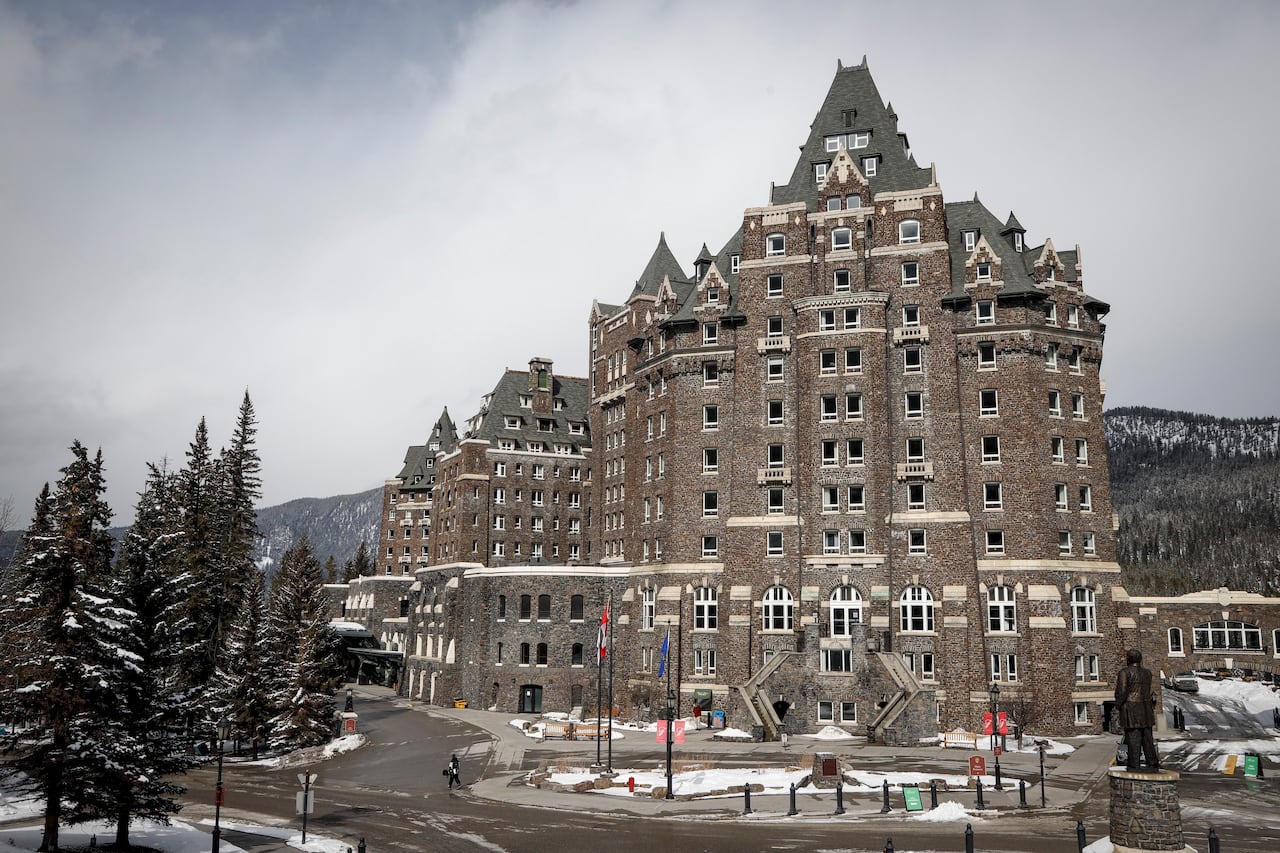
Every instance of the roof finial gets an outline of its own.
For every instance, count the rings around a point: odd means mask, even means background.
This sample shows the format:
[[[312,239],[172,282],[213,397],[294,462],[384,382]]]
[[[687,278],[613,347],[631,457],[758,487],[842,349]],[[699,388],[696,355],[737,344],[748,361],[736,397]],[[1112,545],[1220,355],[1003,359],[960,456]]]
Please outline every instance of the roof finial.
[[[843,70],[844,67],[841,59],[838,56],[837,61],[837,71],[838,73]]]
[[[861,65],[862,68],[867,68],[867,56],[865,53],[862,58]]]

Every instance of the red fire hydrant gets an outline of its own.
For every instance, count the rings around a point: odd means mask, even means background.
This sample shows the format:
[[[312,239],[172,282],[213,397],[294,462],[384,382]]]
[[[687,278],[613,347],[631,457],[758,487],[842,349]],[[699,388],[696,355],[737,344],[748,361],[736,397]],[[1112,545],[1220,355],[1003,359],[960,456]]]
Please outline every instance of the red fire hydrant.
[[[629,777],[627,783],[629,793],[634,793],[635,789],[635,781],[634,777]]]

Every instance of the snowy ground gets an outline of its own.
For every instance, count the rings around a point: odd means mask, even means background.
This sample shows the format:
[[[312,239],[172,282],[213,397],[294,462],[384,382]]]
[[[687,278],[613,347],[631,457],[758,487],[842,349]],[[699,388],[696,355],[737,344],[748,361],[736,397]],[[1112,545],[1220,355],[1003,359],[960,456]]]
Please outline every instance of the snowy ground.
[[[130,840],[133,845],[150,847],[170,853],[203,853],[209,849],[210,835],[186,822],[175,820],[168,826],[140,821],[130,827]],[[306,845],[301,844],[301,833],[295,829],[252,826],[221,822],[224,830],[245,832],[275,838],[291,847],[313,853],[346,853],[348,842],[308,833]],[[99,846],[114,839],[114,824],[94,823],[62,828],[59,833],[59,845],[64,848],[88,846],[91,836],[96,835]],[[15,853],[25,853],[36,850],[40,844],[43,828],[38,824],[0,828],[0,847]],[[220,849],[229,853],[243,853],[243,849],[224,840],[220,844]]]

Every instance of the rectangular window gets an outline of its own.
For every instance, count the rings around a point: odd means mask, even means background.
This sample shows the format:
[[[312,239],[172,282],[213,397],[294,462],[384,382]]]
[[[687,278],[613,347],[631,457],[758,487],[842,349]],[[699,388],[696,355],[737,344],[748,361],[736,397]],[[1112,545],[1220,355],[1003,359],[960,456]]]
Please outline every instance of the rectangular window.
[[[905,393],[905,417],[909,419],[922,418],[924,414],[922,392],[914,391]]]
[[[828,163],[816,163],[814,167],[815,183],[820,185],[825,181],[829,165]]]
[[[704,517],[713,517],[718,515],[718,493],[714,491],[708,491],[703,493],[703,511],[702,513]]]
[[[784,376],[784,361],[782,356],[773,355],[766,358],[766,379],[770,382],[778,382],[783,380]]]
[[[982,463],[1000,463],[1000,447],[999,436],[995,435],[984,435],[982,438]]]
[[[1080,725],[1085,725],[1089,724],[1088,707],[1088,702],[1073,702],[1074,720],[1075,724]]]
[[[828,672],[854,672],[854,656],[852,650],[846,649],[823,649],[821,655],[821,671]]]
[[[1071,536],[1070,531],[1059,531],[1059,555],[1070,555],[1072,551]]]
[[[903,349],[904,361],[904,374],[917,374],[922,372],[922,349],[919,347],[907,347]]]
[[[983,370],[992,370],[996,368],[996,351],[994,342],[980,342],[978,345],[978,369]]]
[[[1082,349],[1078,346],[1073,346],[1069,355],[1068,367],[1070,372],[1078,375],[1082,373]]]
[[[907,483],[907,510],[925,510],[925,483]]]
[[[977,232],[973,230],[965,230],[963,233],[964,245],[965,251],[971,252],[974,251],[976,244]]]
[[[819,331],[831,331],[835,330],[835,310],[819,310],[819,324],[818,322]]]
[[[834,722],[834,702],[827,700],[819,700],[817,707],[817,720],[821,722]]]
[[[1082,533],[1082,546],[1084,554],[1091,556],[1096,556],[1096,539],[1094,533],[1090,531],[1086,531]]]
[[[908,462],[923,462],[925,459],[925,441],[923,437],[908,437],[907,442],[906,456]]]
[[[862,465],[864,462],[864,441],[860,438],[847,439],[846,445],[847,451],[847,464],[852,465]]]
[[[980,416],[998,416],[999,412],[998,403],[998,393],[996,389],[982,389],[980,392]]]
[[[1092,494],[1090,485],[1080,485],[1078,490],[1079,508],[1080,512],[1092,512]]]
[[[717,323],[713,322],[703,323],[703,345],[713,344],[717,343],[718,331]]]
[[[1061,396],[1059,391],[1051,388],[1048,392],[1048,406],[1049,414],[1054,417],[1061,417],[1062,413],[1061,402]]]
[[[1074,419],[1081,420],[1085,418],[1085,412],[1084,395],[1081,393],[1072,393],[1072,410]]]
[[[1005,553],[1004,538],[1003,530],[988,530],[986,533],[986,554],[1001,554]]]
[[[921,679],[924,681],[932,681],[936,680],[935,658],[932,653],[921,653]]]
[[[785,511],[784,504],[784,491],[782,487],[770,487],[767,491],[767,510],[768,514],[781,514]]]
[[[903,286],[916,286],[920,284],[919,269],[919,264],[916,262],[906,262],[901,265],[901,282]]]
[[[834,375],[837,371],[836,351],[832,349],[819,351],[819,371],[821,375]]]
[[[781,425],[784,421],[784,416],[783,401],[779,400],[771,400],[767,402],[767,425]]]
[[[766,256],[770,257],[781,256],[785,254],[785,245],[786,247],[785,235],[778,233],[767,235],[766,242]]]
[[[832,251],[849,251],[852,247],[852,229],[845,227],[832,229],[831,236],[831,247]]]
[[[849,550],[850,554],[867,554],[866,535],[866,531],[862,529],[849,529]]]
[[[783,296],[783,276],[778,274],[768,275],[766,282],[766,297],[779,297]]]
[[[1055,507],[1058,511],[1064,511],[1068,509],[1067,486],[1065,483],[1054,483]]]
[[[868,178],[877,176],[878,167],[878,157],[866,157],[862,158],[863,175]]]
[[[984,510],[1003,510],[1002,495],[1002,484],[999,482],[986,482],[984,485]]]
[[[719,425],[718,416],[718,405],[704,405],[703,430],[717,430]]]
[[[907,305],[903,307],[903,327],[920,327],[919,305]]]
[[[719,376],[718,363],[713,361],[703,362],[703,382],[704,386],[713,386],[719,384]]]
[[[772,556],[774,557],[783,555],[783,533],[780,531],[768,531],[766,534],[766,556]]]
[[[976,277],[978,281],[991,281],[991,264],[984,262],[976,264]]]
[[[1076,464],[1080,466],[1088,466],[1089,463],[1087,439],[1081,438],[1075,439],[1076,455]]]
[[[855,307],[848,307],[843,310],[843,323],[845,329],[857,329],[861,327],[860,318],[860,309]]]
[[[862,484],[851,484],[847,486],[847,496],[848,510],[851,512],[865,511],[865,486]]]
[[[718,448],[704,448],[703,455],[703,473],[714,473],[718,471]]]
[[[824,466],[834,466],[839,464],[836,439],[828,439],[821,442],[821,464]]]
[[[908,553],[914,555],[927,553],[927,542],[925,529],[921,528],[908,529]]]
[[[1053,371],[1057,371],[1057,360],[1058,348],[1056,344],[1046,344],[1044,361],[1046,370]]]
[[[770,337],[775,337],[783,334],[783,317],[774,315],[767,318],[766,335]]]
[[[715,558],[718,554],[718,538],[714,535],[702,537],[702,557],[707,558]]]
[[[861,393],[847,393],[845,396],[845,418],[848,420],[863,418],[862,397]]]
[[[857,703],[850,701],[843,701],[841,704],[841,721],[845,723],[857,723]]]
[[[1051,457],[1053,462],[1057,464],[1065,464],[1065,458],[1064,439],[1060,436],[1051,436]]]
[[[1079,329],[1079,307],[1075,305],[1068,305],[1067,326],[1070,328],[1075,329]]]
[[[853,348],[846,348],[844,352],[844,372],[852,374],[860,374],[862,371],[862,361],[860,348],[855,347]]]
[[[823,554],[831,555],[840,553],[839,540],[839,530],[823,530]]]
[[[833,288],[834,292],[847,292],[851,290],[851,284],[850,271],[846,269],[839,269],[834,272],[833,283]],[[832,199],[829,201],[835,201],[838,206],[839,199]]]
[[[784,445],[780,444],[771,444],[767,446],[767,467],[772,468],[779,468],[784,466]]]

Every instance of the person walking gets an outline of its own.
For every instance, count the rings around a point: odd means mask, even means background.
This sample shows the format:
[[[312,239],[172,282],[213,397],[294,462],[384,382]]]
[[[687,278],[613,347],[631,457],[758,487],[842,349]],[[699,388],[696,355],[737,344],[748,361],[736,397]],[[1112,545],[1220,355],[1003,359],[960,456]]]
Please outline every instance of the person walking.
[[[448,785],[451,791],[455,783],[460,789],[462,786],[459,773],[459,761],[456,754],[452,754],[446,771],[448,778]]]

